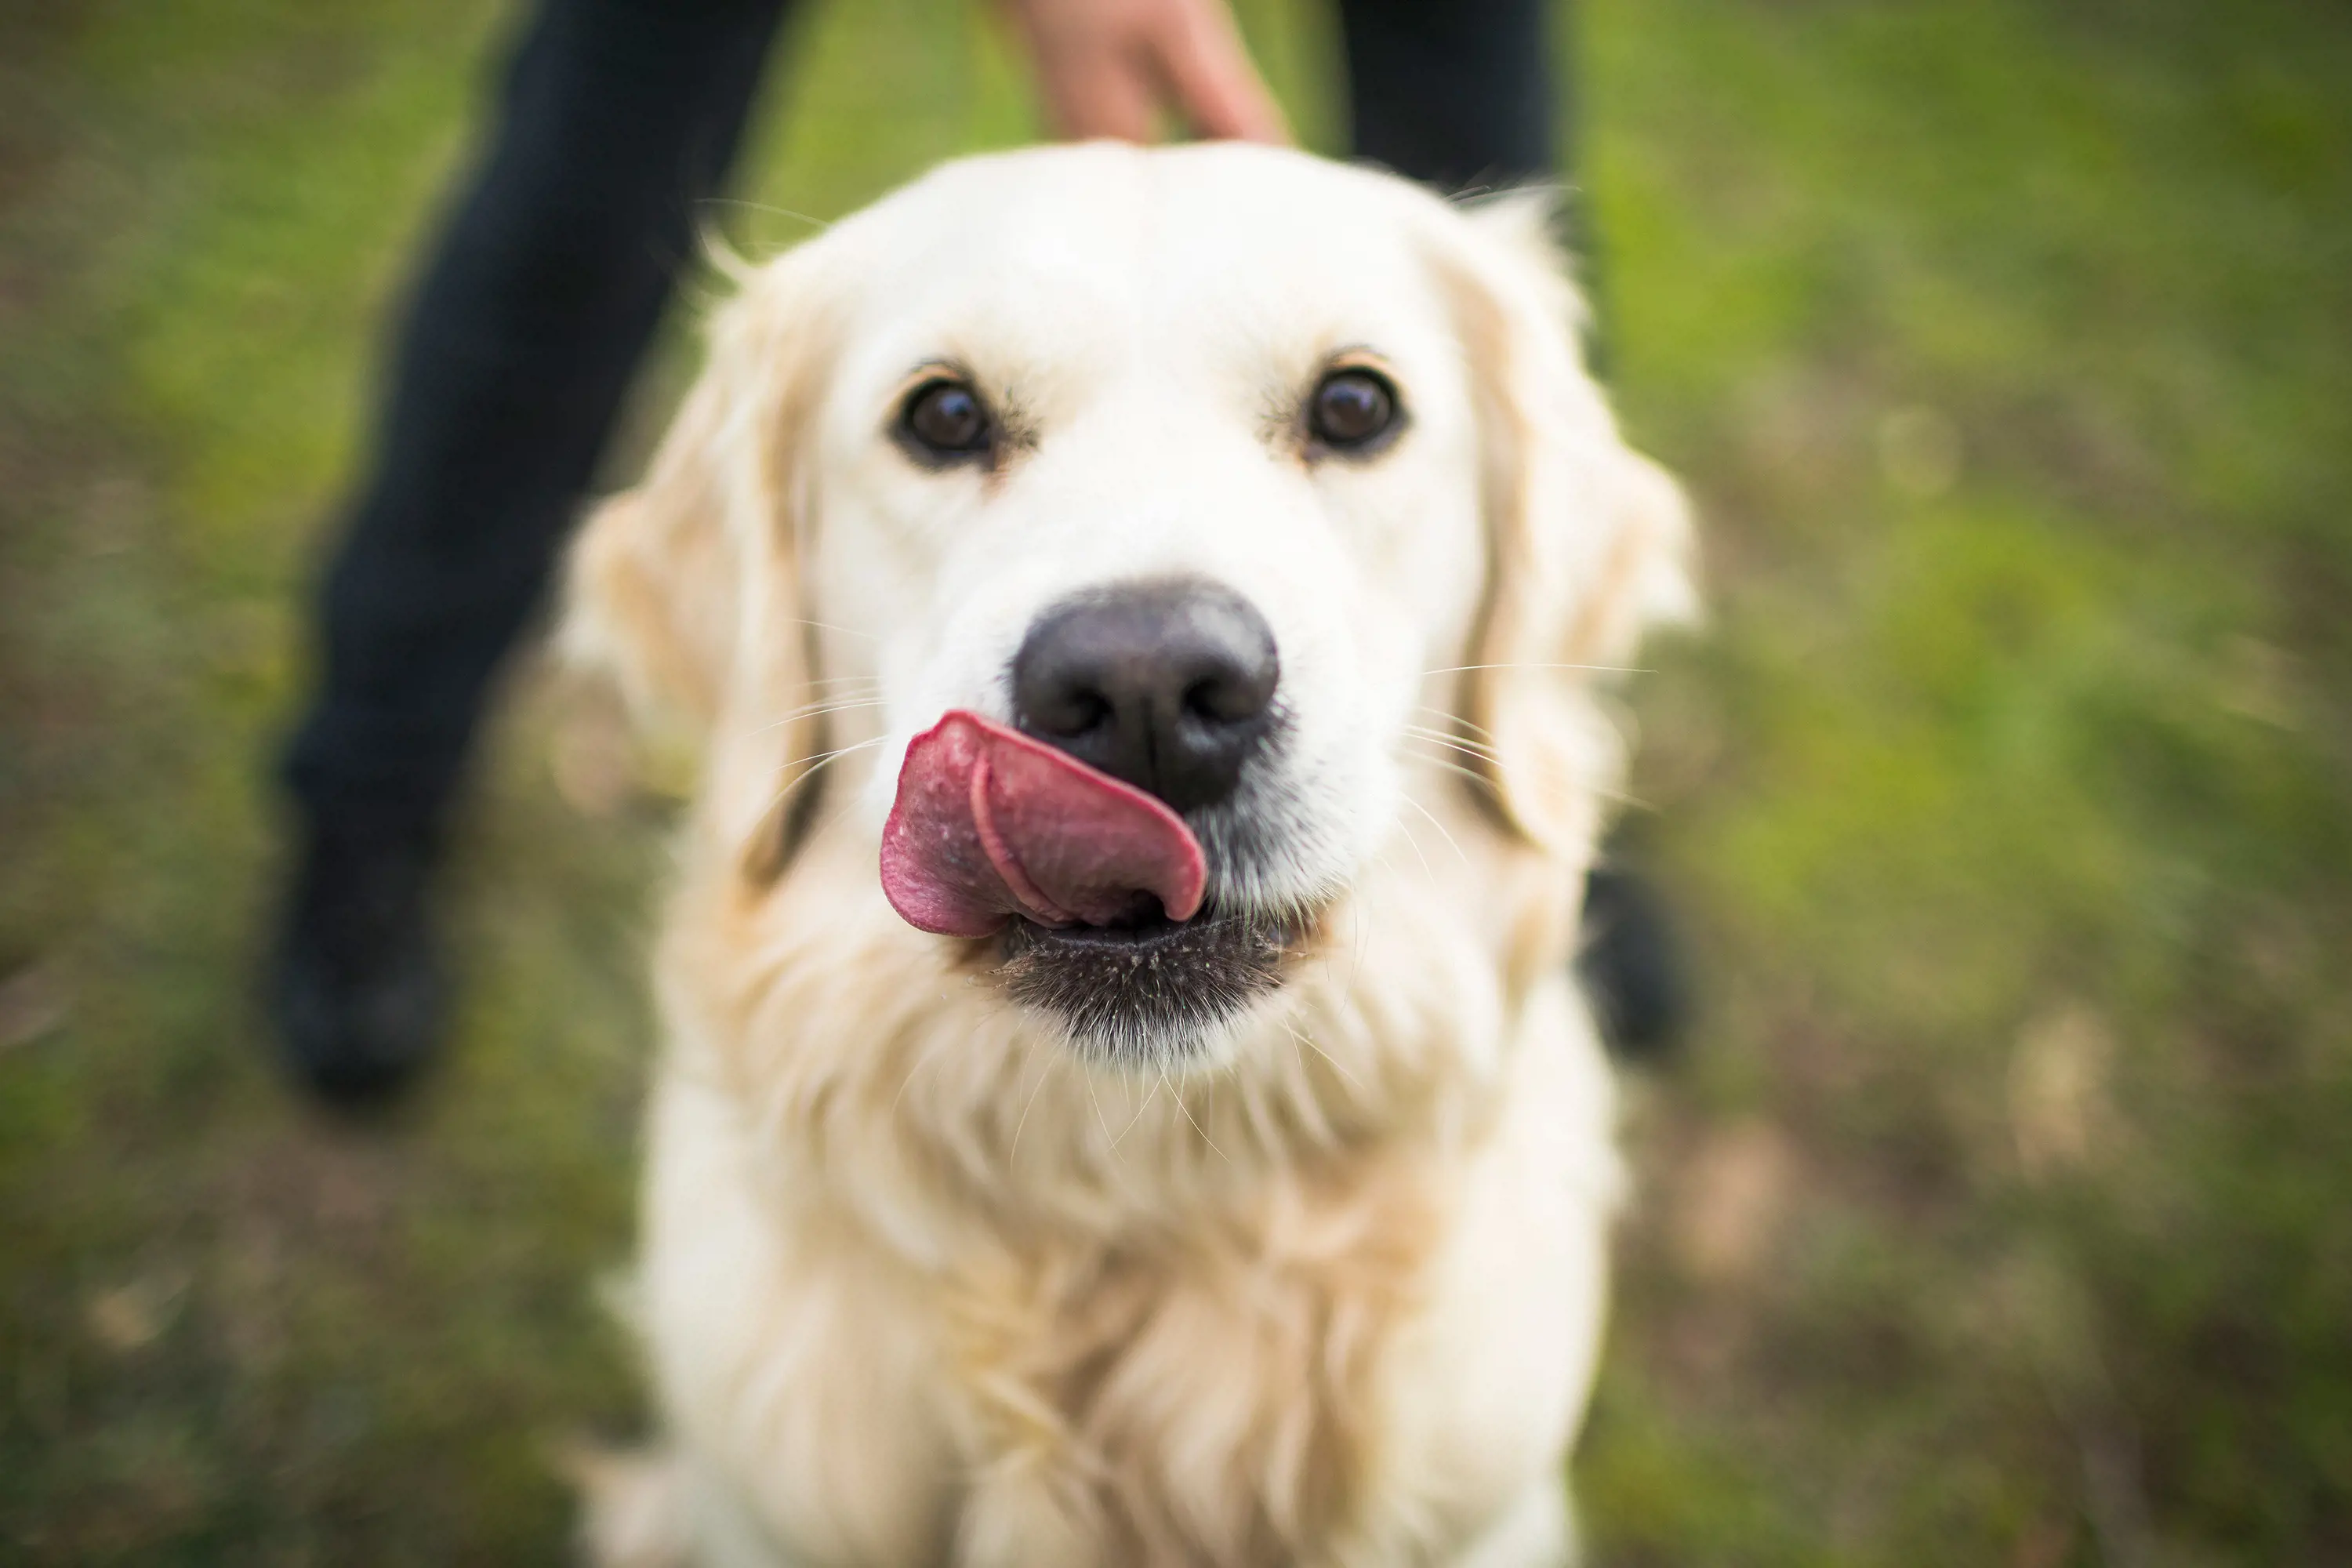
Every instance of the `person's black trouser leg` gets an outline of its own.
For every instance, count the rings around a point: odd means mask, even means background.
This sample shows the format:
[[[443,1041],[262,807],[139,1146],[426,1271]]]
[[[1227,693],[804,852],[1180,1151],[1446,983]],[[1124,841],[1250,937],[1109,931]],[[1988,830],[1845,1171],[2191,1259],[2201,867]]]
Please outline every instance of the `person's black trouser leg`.
[[[1339,0],[1339,12],[1350,85],[1350,141],[1355,153],[1413,179],[1457,193],[1549,180],[1566,183],[1562,234],[1595,311],[1586,350],[1598,366],[1605,345],[1599,306],[1601,250],[1589,207],[1572,184],[1577,174],[1576,73],[1562,66],[1572,51],[1574,9],[1548,0]]]
[[[431,824],[457,785],[491,678],[537,605],[677,276],[696,253],[698,200],[717,187],[730,163],[786,0],[543,0],[512,59],[491,142],[419,286],[400,339],[373,461],[324,583],[322,682],[286,757],[286,781],[315,822],[358,816]]]
[[[1454,190],[1559,177],[1566,171],[1567,150],[1559,140],[1561,88],[1554,65],[1550,0],[1339,0],[1339,18],[1350,86],[1351,143],[1356,153],[1413,179]]]

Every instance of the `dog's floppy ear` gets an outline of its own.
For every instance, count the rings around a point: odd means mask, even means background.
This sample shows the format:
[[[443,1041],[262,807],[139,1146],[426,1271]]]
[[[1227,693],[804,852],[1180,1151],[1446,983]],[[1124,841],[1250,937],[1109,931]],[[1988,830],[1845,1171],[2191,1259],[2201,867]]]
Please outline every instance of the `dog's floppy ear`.
[[[810,713],[818,648],[801,600],[800,564],[809,529],[798,458],[826,353],[825,313],[817,303],[819,258],[811,245],[761,268],[736,268],[740,289],[711,320],[707,364],[664,437],[644,481],[598,508],[572,550],[558,651],[567,663],[613,679],[641,731],[687,742],[701,757],[703,821],[742,852],[747,874],[764,880],[781,869],[807,823],[816,790],[799,787],[824,748],[822,719]]]
[[[1549,233],[1555,202],[1549,191],[1519,191],[1463,207],[1439,248],[1478,404],[1489,558],[1486,591],[1456,706],[1493,759],[1481,765],[1508,826],[1548,852],[1579,859],[1588,854],[1597,828],[1597,805],[1620,781],[1623,746],[1602,700],[1611,677],[1629,662],[1645,628],[1696,615],[1688,517],[1679,489],[1660,468],[1627,447],[1580,351],[1584,311]]]

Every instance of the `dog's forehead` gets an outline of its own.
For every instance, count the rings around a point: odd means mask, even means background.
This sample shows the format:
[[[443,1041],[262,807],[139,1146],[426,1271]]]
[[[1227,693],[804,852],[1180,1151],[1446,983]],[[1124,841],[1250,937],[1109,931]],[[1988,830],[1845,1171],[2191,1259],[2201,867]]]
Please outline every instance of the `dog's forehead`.
[[[862,293],[878,338],[920,352],[988,352],[1001,342],[1045,354],[1066,346],[1097,353],[1118,342],[1214,353],[1234,347],[1281,353],[1292,344],[1345,347],[1362,337],[1427,334],[1435,304],[1418,236],[1436,203],[1398,181],[1289,153],[1225,144],[1151,150],[1101,144],[998,156],[948,166],[877,209]],[[940,350],[919,347],[924,338],[943,339]]]

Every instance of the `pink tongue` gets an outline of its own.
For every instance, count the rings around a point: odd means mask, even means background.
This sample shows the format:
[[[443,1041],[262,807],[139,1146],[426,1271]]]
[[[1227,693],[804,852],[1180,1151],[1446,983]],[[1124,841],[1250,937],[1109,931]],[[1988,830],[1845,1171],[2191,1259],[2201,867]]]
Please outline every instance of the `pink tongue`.
[[[1048,926],[1110,925],[1150,908],[1142,895],[1153,895],[1169,919],[1186,920],[1200,909],[1206,875],[1202,851],[1187,826],[1161,802],[1042,742],[966,710],[953,710],[909,744],[882,842],[879,873],[887,898],[906,921],[927,932],[965,937],[989,936],[1016,914]]]

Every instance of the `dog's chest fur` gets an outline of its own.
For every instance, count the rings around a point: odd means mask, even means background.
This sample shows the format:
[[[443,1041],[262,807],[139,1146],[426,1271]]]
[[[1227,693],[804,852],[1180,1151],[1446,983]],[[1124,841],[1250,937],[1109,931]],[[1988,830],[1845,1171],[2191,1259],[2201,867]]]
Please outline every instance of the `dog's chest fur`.
[[[818,1547],[817,1561],[1187,1564],[1250,1568],[1301,1562],[1302,1547],[1347,1536],[1379,1467],[1385,1357],[1427,1274],[1440,1218],[1428,1173],[1338,1168],[1219,1219],[1108,1242],[1048,1222],[997,1233],[929,1268],[910,1266],[829,1205],[772,1204],[760,1192],[732,1194],[764,1232],[722,1266],[763,1308],[748,1317],[711,1297],[704,1266],[671,1270],[699,1282],[691,1300],[671,1301],[657,1356],[698,1362],[730,1337],[730,1372],[708,1384],[699,1367],[664,1381],[703,1384],[689,1426],[731,1428],[739,1487],[782,1537]],[[694,1247],[699,1227],[672,1227],[668,1244]],[[708,1215],[712,1193],[700,1184],[688,1200]]]
[[[1067,1237],[950,1281],[940,1297],[950,1379],[982,1479],[967,1500],[966,1531],[974,1544],[998,1531],[1027,1541],[1066,1531],[1087,1543],[1073,1556],[1087,1563],[1275,1564],[1297,1561],[1301,1544],[1335,1539],[1357,1511],[1374,1463],[1382,1352],[1425,1268],[1435,1227],[1426,1193],[1412,1184],[1350,1171],[1327,1191],[1286,1189],[1277,1201],[1187,1235],[1106,1246]]]
[[[1408,1349],[1465,1317],[1465,1269],[1446,1255],[1483,1187],[1463,1174],[1492,1141],[1504,1084],[1470,1071],[1439,1034],[1491,1032],[1496,1001],[1462,984],[1496,966],[1432,948],[1379,975],[1377,952],[1302,978],[1284,1050],[1188,1087],[1090,1073],[986,989],[878,917],[695,899],[688,890],[664,961],[675,1047],[656,1111],[646,1267],[650,1345],[677,1436],[800,1562],[1051,1565],[1412,1563],[1467,1497],[1396,1498],[1392,1476],[1454,1423],[1419,1412],[1420,1434],[1399,1437],[1400,1408],[1429,1401]]]

